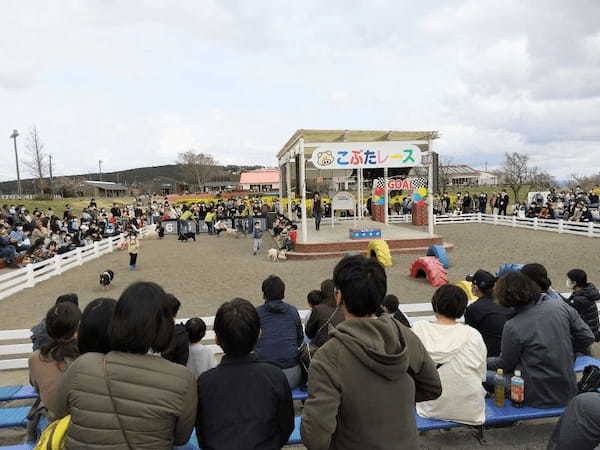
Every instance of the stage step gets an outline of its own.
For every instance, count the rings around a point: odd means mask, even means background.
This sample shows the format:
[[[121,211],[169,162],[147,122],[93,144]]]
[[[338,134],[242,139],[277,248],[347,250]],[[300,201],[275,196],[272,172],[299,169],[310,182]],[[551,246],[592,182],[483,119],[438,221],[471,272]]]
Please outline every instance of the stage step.
[[[364,254],[366,250],[325,251],[327,252],[301,252],[291,251],[286,254],[288,260],[300,260],[323,259],[340,259],[346,255],[356,253]],[[408,248],[390,248],[390,252],[393,254],[416,254],[425,255],[429,247],[410,247]],[[454,249],[454,244],[444,243],[444,248],[449,251]]]

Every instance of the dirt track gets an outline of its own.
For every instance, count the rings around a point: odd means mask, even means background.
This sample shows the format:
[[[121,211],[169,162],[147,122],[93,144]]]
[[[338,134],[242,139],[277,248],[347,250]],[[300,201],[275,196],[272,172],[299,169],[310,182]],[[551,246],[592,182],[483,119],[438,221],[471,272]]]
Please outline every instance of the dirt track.
[[[162,241],[142,241],[138,271],[129,272],[127,253],[117,252],[104,256],[0,301],[0,329],[26,328],[37,322],[60,294],[72,291],[78,293],[83,306],[96,297],[107,296],[117,297],[128,284],[137,280],[153,280],[179,297],[183,304],[180,317],[214,315],[216,308],[224,301],[237,296],[246,298],[256,304],[261,302],[261,282],[268,275],[274,273],[282,277],[287,286],[287,301],[301,308],[306,308],[306,294],[312,289],[316,289],[322,280],[331,276],[336,260],[270,262],[265,254],[269,245],[267,240],[262,255],[254,257],[251,252],[251,239],[201,236],[197,242],[179,243],[171,236]],[[557,289],[564,292],[565,273],[571,268],[578,267],[587,271],[591,281],[600,282],[598,271],[598,253],[600,242],[591,238],[525,230],[489,225],[439,225],[437,232],[457,247],[450,253],[451,265],[448,278],[452,282],[462,280],[466,274],[482,267],[494,272],[504,263],[542,262],[548,269]],[[401,255],[394,258],[395,264],[388,272],[388,291],[397,295],[404,304],[430,300],[434,289],[423,280],[413,280],[407,274],[410,263],[417,255]],[[107,267],[116,272],[116,278],[110,290],[103,291],[98,284],[98,274]]]

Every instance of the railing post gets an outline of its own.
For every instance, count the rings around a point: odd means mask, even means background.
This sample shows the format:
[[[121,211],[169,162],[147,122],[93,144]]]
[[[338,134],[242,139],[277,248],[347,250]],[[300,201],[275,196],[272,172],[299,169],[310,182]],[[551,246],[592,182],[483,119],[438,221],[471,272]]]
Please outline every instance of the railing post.
[[[29,263],[26,267],[27,275],[27,281],[26,283],[27,287],[34,287],[36,283],[35,282],[34,276],[33,265]]]
[[[588,222],[588,235],[589,237],[593,237],[594,235],[594,223],[592,222]]]
[[[99,255],[99,242],[97,241],[96,240],[93,244],[93,253],[95,257],[98,257]]]
[[[498,219],[498,217],[495,213],[494,215],[494,225],[497,225]]]
[[[564,221],[563,219],[559,219],[558,226],[558,233],[562,234],[564,231]]]
[[[61,274],[62,272],[61,259],[60,255],[55,255],[53,259],[55,268],[54,270],[57,274]]]
[[[478,223],[482,223],[482,214],[483,213],[479,212],[477,214],[477,221]]]
[[[76,250],[76,258],[79,266],[81,266],[83,263],[82,252],[82,248],[80,247],[79,246]]]
[[[534,230],[537,230],[538,228],[538,218],[536,217],[534,217],[533,222],[533,226]]]
[[[512,219],[512,227],[516,227],[517,220],[517,216],[513,216]]]

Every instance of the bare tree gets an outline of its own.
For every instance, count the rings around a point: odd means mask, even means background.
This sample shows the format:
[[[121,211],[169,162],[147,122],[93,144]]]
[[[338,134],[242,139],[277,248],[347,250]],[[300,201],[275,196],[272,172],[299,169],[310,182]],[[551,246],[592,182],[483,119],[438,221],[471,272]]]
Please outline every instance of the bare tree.
[[[41,140],[36,126],[34,125],[29,132],[26,143],[27,157],[24,162],[24,164],[28,170],[29,173],[36,179],[35,183],[38,191],[43,194],[44,180],[48,167],[48,158],[44,151],[44,145]]]
[[[193,149],[191,149],[178,155],[178,163],[182,166],[185,178],[191,184],[195,184],[199,188],[210,179],[217,163],[214,158],[210,155],[202,153],[195,153]]]
[[[569,179],[567,183],[567,186],[572,189],[579,185],[583,190],[590,190],[600,187],[600,173],[599,173],[595,175],[586,176],[577,174],[571,174]]]
[[[543,191],[548,190],[552,188],[556,188],[558,185],[557,181],[551,174],[546,171],[543,171],[535,167],[531,169],[530,179],[530,183],[531,187],[537,190]]]
[[[452,168],[452,158],[444,158],[440,160],[439,169],[439,190],[441,193],[445,192],[450,184],[450,172]]]
[[[532,172],[528,165],[529,159],[527,155],[515,152],[511,153],[505,153],[505,160],[501,169],[502,173],[503,183],[511,189],[514,195],[515,201],[518,201],[519,197],[519,193],[523,187],[531,182],[532,178]]]

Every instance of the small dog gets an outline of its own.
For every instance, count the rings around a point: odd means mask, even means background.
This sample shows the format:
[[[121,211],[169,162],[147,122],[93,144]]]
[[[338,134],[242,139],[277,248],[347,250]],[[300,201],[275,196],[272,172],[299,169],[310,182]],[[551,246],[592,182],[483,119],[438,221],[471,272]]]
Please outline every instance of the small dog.
[[[114,278],[114,272],[108,269],[106,270],[100,274],[99,279],[100,284],[104,289],[108,289],[110,285]]]
[[[286,260],[287,256],[285,250],[277,250],[276,248],[272,248],[268,250],[268,256],[272,261],[273,262],[279,262],[279,260]]]
[[[196,242],[195,233],[191,232],[187,232],[189,233],[179,233],[178,241],[186,242],[190,239],[191,239],[195,242]]]
[[[146,240],[155,240],[159,238],[159,234],[155,231],[151,230],[144,233],[143,238]]]
[[[239,234],[235,229],[231,228],[227,228],[225,231],[225,235],[229,237],[235,237],[236,239],[239,238]]]

